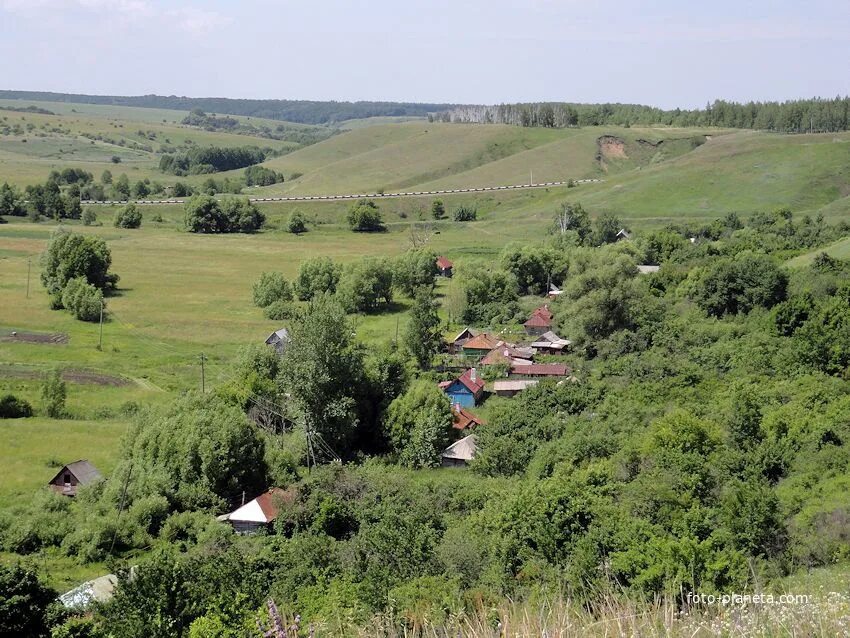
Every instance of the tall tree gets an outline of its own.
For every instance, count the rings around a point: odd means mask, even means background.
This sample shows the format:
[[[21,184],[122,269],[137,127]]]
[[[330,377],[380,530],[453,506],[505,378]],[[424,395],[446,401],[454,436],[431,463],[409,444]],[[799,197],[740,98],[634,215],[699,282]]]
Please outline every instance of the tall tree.
[[[405,349],[413,356],[420,368],[425,369],[429,367],[434,356],[439,352],[442,345],[442,336],[439,328],[440,320],[437,310],[438,306],[432,290],[426,287],[421,287],[416,291],[414,302],[411,309],[410,318],[405,331],[404,338]]]

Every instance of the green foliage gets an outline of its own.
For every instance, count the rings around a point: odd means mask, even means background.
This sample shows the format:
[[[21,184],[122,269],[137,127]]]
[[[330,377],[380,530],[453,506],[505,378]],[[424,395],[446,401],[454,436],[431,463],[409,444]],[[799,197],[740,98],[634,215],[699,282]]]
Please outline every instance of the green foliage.
[[[56,594],[41,583],[34,572],[19,565],[8,566],[0,565],[0,635],[38,638],[50,636],[47,622],[49,605],[54,601]]]
[[[253,146],[223,148],[214,146],[205,147],[193,146],[186,152],[182,154],[165,154],[160,158],[159,169],[164,172],[178,175],[201,174],[238,169],[263,162],[266,158],[266,151]]]
[[[383,305],[389,305],[392,301],[393,270],[390,263],[387,259],[366,258],[360,261],[350,265],[344,270],[337,286],[336,296],[347,312],[375,312]]]
[[[453,211],[453,219],[457,222],[466,222],[475,221],[477,218],[477,210],[475,207],[466,205],[460,205]]]
[[[428,369],[433,359],[441,350],[443,342],[437,302],[431,289],[423,287],[416,290],[414,302],[411,308],[409,320],[404,332],[403,339],[404,348],[410,353],[421,369]]]
[[[757,307],[770,308],[785,299],[788,280],[788,275],[768,256],[744,253],[734,258],[717,259],[695,277],[690,297],[707,313],[714,316],[747,312]]]
[[[46,415],[51,418],[60,418],[64,416],[67,391],[65,382],[62,378],[59,370],[56,369],[46,374],[42,384],[41,391],[42,406]]]
[[[81,220],[84,226],[89,226],[97,224],[97,215],[95,211],[91,208],[87,208],[82,212]]]
[[[441,199],[436,199],[432,201],[431,207],[431,211],[432,215],[435,220],[440,220],[444,218],[446,214],[445,205]]]
[[[440,464],[442,451],[448,446],[452,432],[452,417],[450,403],[445,394],[433,382],[421,381],[412,385],[410,389],[391,403],[387,415],[386,428],[388,437],[401,465],[412,468],[435,467]]]
[[[517,291],[518,287],[515,278],[509,273],[503,271],[481,268],[461,273],[461,277],[464,282],[464,306],[462,316],[463,322],[474,325],[484,325],[495,322],[512,320],[519,310],[517,303],[518,297]]]
[[[588,213],[584,210],[580,203],[563,202],[555,217],[555,231],[561,235],[565,235],[568,233],[575,233],[578,240],[578,244],[582,245],[586,244],[590,241],[592,233],[592,227]]]
[[[73,314],[75,318],[84,321],[94,322],[100,319],[102,310],[105,306],[103,295],[103,291],[88,283],[81,276],[70,280],[62,291],[61,302],[62,306]]]
[[[0,188],[0,215],[17,216],[22,216],[26,215],[26,208],[24,203],[24,199],[19,190],[13,185],[4,182]]]
[[[254,282],[252,290],[253,292],[253,301],[256,306],[264,308],[278,301],[289,302],[293,300],[293,292],[291,284],[285,279],[281,273],[275,272],[263,272],[258,280]]]
[[[32,406],[26,400],[18,398],[12,394],[6,394],[0,398],[0,418],[6,419],[23,418],[31,417],[33,414]]]
[[[250,186],[267,186],[285,181],[283,174],[263,166],[250,166],[244,170],[245,185]]]
[[[279,299],[274,301],[264,308],[264,316],[268,319],[277,321],[297,319],[300,315],[300,308],[290,300]]]
[[[397,257],[393,266],[393,285],[406,295],[412,297],[417,289],[424,286],[433,286],[438,272],[436,264],[436,255],[430,251],[418,250],[410,250]]]
[[[300,266],[298,276],[293,284],[299,300],[306,301],[325,293],[331,294],[335,293],[342,273],[342,267],[327,257],[315,257],[303,261]]]
[[[514,276],[521,294],[541,295],[548,291],[548,283],[561,283],[566,273],[566,265],[554,250],[535,245],[531,246],[522,246],[510,245],[504,249],[501,259],[503,268]]]
[[[351,229],[357,232],[376,232],[386,230],[380,210],[373,200],[360,200],[348,210],[347,220]]]
[[[104,240],[98,237],[77,235],[66,231],[57,231],[51,238],[46,250],[41,257],[42,265],[41,281],[51,296],[60,297],[66,285],[73,279],[82,277],[86,282],[101,290],[113,289],[118,280],[118,276],[108,272],[111,265],[111,254]]]
[[[287,232],[294,234],[301,234],[307,231],[306,221],[303,215],[297,211],[293,211],[287,222]]]
[[[113,222],[115,227],[129,229],[140,228],[142,221],[142,216],[141,211],[132,203],[119,210],[116,214]]]
[[[236,198],[228,197],[219,202],[209,195],[194,195],[184,204],[184,222],[186,230],[196,233],[217,233],[254,232],[260,229],[265,223],[265,215],[253,204],[246,198]]]

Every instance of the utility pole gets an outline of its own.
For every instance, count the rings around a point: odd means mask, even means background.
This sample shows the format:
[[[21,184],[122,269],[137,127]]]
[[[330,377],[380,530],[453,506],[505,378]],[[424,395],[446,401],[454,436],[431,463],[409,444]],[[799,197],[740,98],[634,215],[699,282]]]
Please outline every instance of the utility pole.
[[[202,394],[205,393],[205,365],[206,357],[204,353],[200,353],[201,374],[202,390]]]
[[[533,185],[533,170],[530,169],[530,181],[529,185]]]
[[[99,341],[97,349],[102,352],[103,327],[104,304],[101,298],[100,304],[100,308],[99,331]]]
[[[27,270],[26,293],[26,297],[28,300],[29,296],[30,286],[31,262],[31,258],[27,258]]]

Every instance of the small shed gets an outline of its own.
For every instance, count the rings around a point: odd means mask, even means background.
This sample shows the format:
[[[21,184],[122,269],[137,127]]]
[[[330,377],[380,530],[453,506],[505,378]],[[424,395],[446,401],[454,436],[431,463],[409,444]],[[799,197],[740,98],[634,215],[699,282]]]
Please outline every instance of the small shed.
[[[265,344],[275,348],[275,349],[278,354],[282,354],[291,340],[288,330],[284,327],[270,334],[265,341]]]
[[[85,610],[93,603],[104,603],[109,601],[113,596],[114,590],[118,581],[117,576],[113,574],[108,574],[85,582],[57,597],[59,601],[66,609]]]
[[[541,315],[533,314],[523,325],[525,330],[528,335],[540,335],[551,330],[552,324],[552,320]]]
[[[540,381],[537,379],[513,379],[509,380],[505,380],[495,381],[493,387],[494,393],[499,396],[508,397],[512,397],[531,386],[535,385]]]
[[[82,459],[63,466],[48,484],[51,489],[60,494],[71,497],[76,496],[77,488],[91,484],[102,478],[101,474],[89,461]]]
[[[453,405],[458,405],[465,408],[474,407],[483,395],[485,383],[477,374],[476,368],[471,368],[463,373],[462,375],[453,381],[441,383],[440,386],[447,395]]]
[[[452,405],[453,424],[453,428],[460,430],[471,430],[484,423],[478,416],[458,405]]]
[[[650,274],[658,272],[661,266],[655,265],[637,265],[637,267],[639,274]]]
[[[623,228],[618,231],[615,237],[615,241],[629,240],[631,238],[631,234],[624,228]]]
[[[439,275],[444,277],[451,278],[453,274],[453,264],[450,260],[443,256],[437,256],[436,263]]]
[[[530,365],[512,365],[510,371],[512,375],[527,377],[563,377],[568,375],[571,371],[565,364],[532,364]]]
[[[219,516],[217,520],[229,522],[238,534],[252,534],[270,525],[278,515],[278,504],[291,496],[287,491],[277,487],[273,487],[230,513]]]
[[[559,354],[568,349],[572,342],[566,339],[562,339],[552,331],[548,331],[537,337],[539,338],[530,345],[537,353],[548,354]]]
[[[442,457],[442,467],[464,467],[474,458],[477,450],[474,434],[470,434],[454,443],[444,450]]]
[[[551,300],[558,297],[564,292],[554,284],[550,283],[549,288],[547,295]]]

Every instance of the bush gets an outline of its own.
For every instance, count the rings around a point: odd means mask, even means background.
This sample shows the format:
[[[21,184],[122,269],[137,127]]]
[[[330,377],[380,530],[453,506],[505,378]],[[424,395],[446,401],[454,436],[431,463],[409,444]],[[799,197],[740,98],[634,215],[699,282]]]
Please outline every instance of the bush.
[[[47,291],[54,298],[61,298],[62,291],[70,280],[81,277],[88,283],[101,290],[112,289],[120,278],[108,272],[111,262],[111,254],[104,240],[98,237],[77,235],[66,231],[59,231],[53,235],[42,258],[42,267],[41,280]]]
[[[134,229],[141,227],[142,217],[141,213],[135,205],[131,203],[126,206],[117,212],[114,219],[114,226],[119,228]]]
[[[302,262],[298,276],[293,284],[299,300],[306,301],[322,293],[334,293],[340,280],[342,270],[340,265],[325,257],[316,257]]]
[[[7,419],[32,417],[33,413],[32,407],[27,401],[18,398],[11,394],[8,394],[0,398],[0,418]]]
[[[78,319],[84,321],[98,321],[104,303],[102,291],[88,283],[82,278],[76,278],[69,281],[62,293],[61,301],[64,308],[68,310]]]
[[[97,216],[95,212],[92,208],[87,208],[83,211],[81,219],[84,226],[90,226],[96,224],[97,220]]]
[[[347,268],[339,282],[337,289],[337,295],[341,303],[347,312],[371,312],[377,310],[380,304],[390,304],[392,300],[392,290],[393,274],[389,263],[383,259],[368,258]]]
[[[47,624],[47,607],[54,601],[56,593],[41,583],[35,573],[18,565],[8,567],[0,564],[0,635],[38,638],[49,635]]]
[[[287,225],[287,232],[295,234],[300,234],[307,231],[305,219],[301,213],[295,210],[290,216]]]
[[[444,218],[446,213],[444,204],[442,200],[437,199],[432,202],[431,209],[432,215],[436,220],[440,220]]]
[[[184,222],[186,230],[196,233],[216,233],[253,232],[261,228],[265,221],[265,215],[253,204],[245,198],[226,198],[220,203],[209,195],[195,195],[186,201],[184,208]]]
[[[60,418],[64,415],[67,392],[66,385],[58,369],[47,374],[43,382],[41,392],[43,407],[47,416],[51,418]]]
[[[284,181],[284,175],[266,167],[256,165],[247,167],[244,172],[245,182],[247,186],[263,186],[272,185]]]
[[[293,298],[293,294],[292,287],[282,274],[277,272],[263,272],[260,277],[253,285],[253,301],[256,306],[265,308],[273,303],[278,301],[291,302]]]
[[[278,321],[294,319],[298,316],[299,309],[292,301],[282,300],[278,300],[273,302],[264,308],[264,316],[268,319]]]
[[[379,207],[371,200],[360,200],[350,208],[347,218],[350,228],[357,232],[374,232],[386,230],[385,229]]]
[[[477,218],[477,211],[474,207],[462,205],[454,210],[453,217],[454,221],[462,222],[475,221]]]

